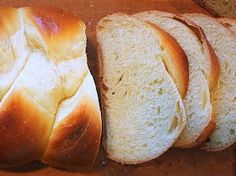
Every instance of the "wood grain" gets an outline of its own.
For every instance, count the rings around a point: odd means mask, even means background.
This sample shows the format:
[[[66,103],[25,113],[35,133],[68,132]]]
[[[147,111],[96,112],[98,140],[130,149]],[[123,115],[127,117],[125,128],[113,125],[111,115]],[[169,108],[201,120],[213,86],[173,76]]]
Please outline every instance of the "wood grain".
[[[80,170],[73,172],[69,172],[49,167],[38,162],[34,162],[17,168],[2,170],[0,170],[0,176],[82,176],[160,176],[223,176],[234,176],[236,171],[233,153],[233,148],[221,152],[213,153],[209,153],[196,149],[184,150],[176,149],[172,149],[157,159],[141,165],[131,166],[123,166],[107,159],[101,146],[101,149],[95,165],[88,168],[81,168]],[[133,13],[142,11],[155,9],[170,12],[179,13],[196,12],[208,14],[205,10],[201,8],[191,0],[16,0],[1,0],[0,5],[14,6],[17,7],[30,5],[58,7],[75,14],[81,17],[86,24],[87,28],[88,42],[87,48],[89,65],[94,76],[97,77],[96,63],[97,63],[95,30],[98,20],[102,17],[112,13],[118,12]]]

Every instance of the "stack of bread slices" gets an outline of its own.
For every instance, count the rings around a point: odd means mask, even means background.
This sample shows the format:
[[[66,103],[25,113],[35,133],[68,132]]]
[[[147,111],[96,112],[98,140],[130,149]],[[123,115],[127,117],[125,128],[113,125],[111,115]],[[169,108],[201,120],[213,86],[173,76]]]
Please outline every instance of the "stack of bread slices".
[[[232,145],[236,140],[236,44],[235,21],[231,19],[218,19],[202,14],[174,14],[158,11],[145,11],[133,15],[119,14],[110,15],[101,19],[97,26],[97,32],[100,78],[100,86],[105,126],[103,141],[109,158],[125,164],[138,164],[156,158],[166,151],[171,147],[188,148],[199,146],[206,151],[220,151]]]

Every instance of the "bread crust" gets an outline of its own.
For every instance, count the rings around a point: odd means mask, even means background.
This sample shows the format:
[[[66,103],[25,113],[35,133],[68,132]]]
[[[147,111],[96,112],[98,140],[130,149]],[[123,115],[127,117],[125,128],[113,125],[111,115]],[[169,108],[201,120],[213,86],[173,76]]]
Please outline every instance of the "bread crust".
[[[155,31],[158,37],[163,48],[164,53],[164,57],[162,59],[165,65],[167,70],[176,84],[177,87],[182,98],[184,98],[187,92],[189,79],[189,69],[187,57],[185,53],[179,44],[173,37],[156,25],[148,22]]]
[[[235,143],[235,141],[231,140],[233,141],[231,141],[227,143],[223,143],[225,144],[220,147],[219,146],[217,147],[210,147],[205,145],[207,142],[202,144],[201,147],[203,149],[207,151],[220,151],[225,149],[229,147]],[[218,23],[220,23],[220,21],[214,18],[208,16],[204,14],[200,14],[194,13],[189,14],[187,13],[188,14],[183,14],[183,16],[187,18],[193,16],[198,16],[199,18],[203,17],[204,18],[209,18],[209,19],[214,21]],[[235,36],[233,32],[234,31],[228,30],[231,34],[232,38],[234,38],[236,42],[236,34]],[[214,112],[214,117],[216,122],[217,120],[217,116],[218,116],[216,112]],[[225,25],[221,24],[222,25],[226,27]],[[217,89],[217,85],[215,88]],[[217,124],[216,127],[217,129]],[[210,46],[210,43],[209,44]],[[220,68],[220,65],[219,66]],[[214,130],[213,131],[214,133]]]
[[[37,30],[42,38],[42,43],[36,39],[31,39],[30,35],[27,35],[27,30],[26,35],[29,41],[29,44],[35,47],[42,47],[48,55],[50,59],[54,60],[55,62],[59,62],[62,60],[66,60],[74,58],[79,57],[85,53],[86,43],[80,43],[81,41],[85,41],[85,25],[79,17],[73,15],[61,10],[52,8],[27,7],[19,9],[23,12],[25,20],[26,29],[32,26],[36,27]]]
[[[150,13],[150,14],[154,13],[160,16],[174,19],[184,24],[190,28],[196,35],[201,42],[205,52],[207,55],[209,59],[211,65],[210,70],[208,76],[208,83],[211,89],[216,85],[218,80],[219,74],[219,66],[218,59],[214,51],[211,46],[207,40],[205,35],[203,31],[200,27],[183,17],[183,16],[170,13],[166,12],[159,11],[155,10],[151,10],[144,13]],[[140,13],[142,13],[141,11]]]
[[[218,59],[215,54],[212,48],[207,40],[205,35],[201,28],[196,25],[183,17],[182,16],[171,13],[153,10],[151,11],[143,12],[146,14],[155,14],[161,17],[164,17],[173,19],[178,21],[182,23],[188,27],[195,33],[202,45],[204,52],[206,55],[210,63],[210,70],[206,73],[208,84],[211,90],[216,86],[218,80],[219,74],[219,66]],[[205,141],[214,129],[215,125],[215,119],[213,115],[209,118],[209,120],[208,125],[207,125],[197,139],[191,143],[187,144],[189,145],[184,145],[178,146],[176,147],[187,148],[194,147]],[[139,13],[142,14],[142,12]]]
[[[88,88],[87,92],[90,96],[84,96],[81,101],[70,114],[65,114],[65,118],[55,131],[51,131],[53,126],[56,113],[56,107],[61,104],[58,102],[50,102],[55,104],[54,110],[46,109],[34,100],[34,96],[37,97],[37,93],[32,90],[29,92],[25,91],[25,86],[20,79],[16,79],[4,96],[0,106],[0,167],[10,167],[20,165],[35,160],[41,160],[46,149],[51,132],[56,141],[50,143],[45,160],[49,165],[62,168],[71,169],[85,165],[92,164],[96,158],[99,148],[101,133],[101,119],[95,86],[91,74]],[[67,86],[74,86],[67,80],[72,76],[78,76],[77,72],[70,73],[70,70],[65,70],[65,74],[70,74],[68,77],[64,76],[63,67],[57,67],[58,62],[65,61],[72,59],[83,59],[86,64],[86,42],[85,25],[79,18],[63,11],[51,8],[29,7],[25,7],[19,9],[0,7],[0,21],[0,26],[5,24],[4,28],[0,28],[0,38],[3,34],[9,34],[19,31],[14,29],[14,25],[7,25],[10,19],[16,23],[22,22],[24,26],[24,33],[32,53],[35,54],[35,60],[39,54],[44,55],[44,59],[50,60],[48,64],[54,64],[55,68],[51,67],[51,71],[55,71],[54,77],[60,78],[58,82],[63,83],[64,89],[60,89],[61,96],[57,94],[61,101],[69,96],[73,96],[75,90],[68,90]],[[21,71],[17,77],[19,78],[23,76]],[[87,65],[83,68],[89,72]],[[35,81],[33,78],[28,81]],[[27,76],[32,76],[27,72]],[[49,75],[49,78],[45,77],[45,79],[51,79]],[[5,29],[5,33],[1,31]],[[2,13],[6,11],[6,14]],[[27,65],[27,60],[25,66]]]
[[[101,125],[100,112],[98,111],[96,103],[88,96],[83,97],[83,102],[77,105],[75,109],[62,121],[54,128],[51,134],[46,152],[45,151],[44,155],[41,161],[52,166],[62,168],[70,169],[75,169],[79,166],[85,166],[93,164],[96,158],[98,151],[100,142],[101,132]]]
[[[53,117],[44,109],[43,109],[33,102],[30,97],[26,96],[23,91],[15,91],[9,96],[5,102],[1,103],[0,112],[0,167],[10,167],[15,166],[26,163],[33,160],[40,159],[44,151],[50,132],[50,127],[53,122]]]
[[[211,46],[207,40],[205,35],[201,28],[185,18],[181,16],[176,15],[172,17],[172,18],[178,21],[179,21],[189,27],[196,35],[201,42],[202,45],[210,63],[210,70],[207,76],[207,78],[210,89],[212,89],[216,86],[219,76],[219,66],[218,59],[214,51]]]
[[[196,35],[199,39],[204,49],[204,51],[208,58],[210,62],[210,70],[208,74],[208,79],[207,77],[209,88],[210,86],[210,91],[212,91],[216,88],[219,76],[219,70],[220,72],[218,59],[214,51],[211,46],[207,40],[205,35],[201,28],[183,17],[176,15],[177,16],[173,16],[172,18],[177,20],[188,26]],[[207,140],[208,136],[212,133],[214,129],[216,124],[215,122],[214,107],[213,108],[213,112],[210,119],[209,117],[209,121],[207,126],[206,126],[200,135],[197,139],[197,140],[187,145],[181,146],[183,148],[190,148],[195,147]]]
[[[8,7],[0,6],[0,27],[1,25],[0,32],[0,38],[6,35],[9,36],[15,33],[19,27],[19,17],[17,9],[12,7]]]
[[[185,96],[187,90],[189,77],[188,67],[188,63],[187,58],[184,52],[176,40],[166,32],[159,28],[155,25],[151,23],[143,22],[149,27],[153,30],[160,42],[163,48],[165,54],[162,59],[170,75],[171,74],[176,74],[174,76],[178,84],[183,83],[178,88],[180,95]],[[107,92],[108,88],[104,83],[104,61],[103,63],[104,56],[102,51],[101,46],[102,41],[100,41],[99,36],[99,32],[104,29],[104,24],[111,21],[109,18],[105,17],[98,22],[96,29],[96,35],[98,43],[97,47],[98,51],[98,55],[99,85],[100,92],[101,98],[101,106],[103,116],[106,110],[104,109],[108,108],[106,92]],[[186,122],[184,117],[181,122],[182,126],[172,143],[156,156],[152,156],[141,160],[127,160],[125,161],[121,159],[112,156],[106,145],[106,124],[104,119],[103,124],[103,145],[107,153],[107,157],[117,162],[124,164],[138,164],[146,162],[151,160],[159,156],[167,151],[175,141],[178,137],[182,131]],[[110,16],[125,16],[130,17],[126,14],[122,13],[117,13]],[[175,65],[179,69],[173,70]]]

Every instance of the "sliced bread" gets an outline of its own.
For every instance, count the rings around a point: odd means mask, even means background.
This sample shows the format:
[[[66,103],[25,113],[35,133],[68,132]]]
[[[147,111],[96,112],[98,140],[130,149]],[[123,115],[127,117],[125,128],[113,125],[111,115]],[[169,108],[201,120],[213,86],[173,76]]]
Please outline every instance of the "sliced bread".
[[[188,65],[186,57],[182,49],[174,39],[160,28],[124,14],[116,14],[102,18],[97,27],[97,36],[99,47],[99,61],[101,81],[101,94],[105,121],[104,146],[107,152],[109,158],[122,163],[129,164],[134,164],[141,163],[156,158],[170,148],[179,136],[185,126],[186,118],[183,104],[179,92],[185,97],[188,80]],[[177,83],[176,86],[170,74],[175,75],[174,79]]]
[[[185,14],[184,16],[198,25],[202,28],[207,38],[215,52],[219,60],[220,70],[219,80],[217,85],[217,89],[212,92],[212,99],[214,104],[216,116],[216,127],[214,131],[210,136],[208,141],[201,146],[206,150],[211,151],[215,151],[222,150],[228,147],[233,144],[236,140],[236,78],[236,49],[236,38],[234,34],[216,19],[202,14]]]
[[[186,112],[187,122],[186,126],[179,138],[173,146],[178,147],[186,148],[195,146],[206,140],[208,136],[214,128],[214,118],[212,114],[212,106],[210,100],[210,88],[215,84],[218,77],[219,68],[216,60],[215,55],[211,55],[211,48],[209,48],[203,32],[198,28],[183,18],[180,17],[173,14],[159,11],[147,11],[133,15],[136,17],[154,24],[158,26],[169,33],[170,35],[174,37],[183,49],[187,56],[189,64],[189,84],[186,96],[183,99],[184,104]]]

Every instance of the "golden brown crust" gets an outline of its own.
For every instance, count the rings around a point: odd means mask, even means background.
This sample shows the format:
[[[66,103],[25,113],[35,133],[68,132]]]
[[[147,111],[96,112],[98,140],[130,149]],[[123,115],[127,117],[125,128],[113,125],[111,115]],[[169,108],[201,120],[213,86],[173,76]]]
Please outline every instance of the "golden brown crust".
[[[216,125],[215,119],[215,115],[212,115],[211,119],[208,124],[203,131],[196,141],[194,141],[194,142],[184,146],[180,146],[183,148],[190,148],[199,146],[201,144],[207,140],[210,135],[214,130]]]
[[[215,53],[212,47],[206,38],[206,37],[203,31],[200,27],[183,17],[178,16],[177,19],[178,19],[192,29],[198,37],[201,42],[205,52],[207,55],[210,61],[211,67],[210,65],[210,70],[208,76],[208,83],[210,88],[210,92],[211,92],[216,88],[219,76],[220,68],[218,60],[218,58]],[[188,148],[195,147],[206,141],[215,128],[216,124],[215,120],[214,107],[213,108],[212,115],[210,120],[208,124],[203,131],[196,141],[194,141],[194,142],[184,146],[181,148]]]
[[[171,69],[175,68],[177,63],[177,68],[182,70],[178,70],[178,76],[179,76],[177,81],[182,81],[184,86],[180,87],[180,91],[184,92],[180,95],[185,95],[187,90],[188,84],[188,79],[189,74],[188,69],[188,65],[187,58],[184,52],[180,46],[174,38],[164,31],[156,26],[155,24],[145,22],[145,26],[147,24],[154,32],[157,36],[157,38],[161,41],[161,45],[163,49],[165,54],[163,58],[162,59],[166,66],[168,63],[169,69]],[[97,26],[96,31],[97,39],[98,43],[97,47],[98,53],[99,83],[98,81],[99,85],[101,99],[102,111],[103,116],[105,116],[105,110],[108,106],[106,102],[107,102],[107,98],[106,93],[109,88],[105,85],[103,80],[104,68],[103,69],[104,55],[101,46],[102,42],[99,37],[99,33],[104,29],[105,29],[104,24],[111,22],[112,21],[108,19],[107,20],[105,16],[104,18],[100,20]],[[137,164],[149,161],[152,159],[157,157],[165,152],[170,148],[168,147],[167,147],[160,153],[155,157],[146,158],[142,160],[130,160],[125,162],[122,160],[112,156],[107,148],[106,141],[106,123],[104,119],[103,124],[103,145],[106,151],[107,155],[107,157],[113,160],[114,161],[124,164]],[[115,16],[124,15],[126,16],[126,14],[120,13],[116,13]],[[176,135],[176,137],[173,141],[177,140],[178,135]],[[177,74],[172,70],[171,70],[172,74]],[[179,133],[182,131],[180,129]]]
[[[19,27],[19,17],[17,9],[10,7],[0,7],[0,36],[6,35],[9,36],[16,32]]]
[[[187,57],[185,53],[179,44],[173,37],[163,30],[154,24],[150,23],[149,23],[155,30],[158,36],[164,52],[164,56],[162,59],[168,71],[175,83],[177,87],[182,98],[186,95],[188,87],[189,77],[189,69]]]
[[[40,160],[44,154],[54,121],[55,115],[50,113],[50,109],[45,109],[35,102],[34,98],[37,94],[30,96],[24,91],[24,86],[20,82],[17,89],[14,85],[5,96],[0,104],[0,167],[10,167],[20,165],[35,160]],[[86,43],[85,26],[83,22],[77,17],[56,9],[33,7],[27,7],[19,9],[0,7],[0,38],[4,35],[9,35],[20,29],[16,28],[20,23],[20,20],[23,19],[24,30],[28,44],[34,51],[38,49],[48,55],[48,58],[56,62],[66,60],[85,55]],[[86,87],[93,97],[87,97],[82,93],[82,103],[76,107],[74,111],[65,117],[60,125],[56,127],[52,134],[52,143],[50,139],[48,153],[51,155],[46,155],[45,162],[54,166],[68,169],[90,164],[95,160],[99,148],[101,133],[101,122],[99,108],[97,104],[95,85],[91,87]],[[32,43],[36,41],[36,45],[31,45]],[[94,82],[89,82],[88,86],[92,84]]]
[[[203,31],[200,27],[193,23],[183,17],[176,15],[167,13],[163,14],[168,17],[176,20],[179,21],[187,26],[194,32],[201,42],[202,45],[204,49],[204,51],[208,58],[210,62],[210,70],[207,76],[209,86],[212,91],[217,84],[217,83],[219,76],[219,66],[218,59],[214,51],[211,46],[207,40],[205,35]],[[208,124],[205,128],[200,135],[197,140],[187,145],[181,146],[181,148],[189,148],[194,147],[199,145],[206,140],[207,140],[208,136],[211,134],[215,127],[215,120],[214,115],[212,115]],[[214,106],[213,109],[214,111]]]
[[[97,111],[97,107],[93,100],[89,97],[83,97],[83,101],[61,122],[54,128],[49,141],[47,149],[42,160],[45,163],[55,167],[59,167],[69,169],[74,169],[79,167],[88,165],[92,164],[95,160],[98,152],[100,142],[101,130],[100,112]]]
[[[193,23],[183,17],[175,15],[172,18],[179,21],[189,27],[196,35],[201,42],[202,45],[204,49],[204,51],[208,58],[210,62],[210,70],[207,76],[208,82],[210,89],[212,89],[217,83],[219,75],[219,66],[218,59],[214,51],[211,46],[207,40],[205,35],[203,31],[200,27]]]
[[[48,113],[34,104],[23,92],[19,91],[11,94],[8,98],[6,102],[1,106],[0,111],[0,167],[9,167],[18,165],[41,158],[47,143],[48,137],[50,133],[50,128],[53,122],[52,117],[49,117]]]
[[[154,13],[159,15],[160,16],[164,17],[171,18],[180,22],[184,24],[190,28],[195,34],[201,42],[203,49],[204,47],[204,52],[205,52],[211,64],[209,74],[207,75],[208,79],[208,83],[211,90],[217,83],[219,75],[219,66],[218,59],[214,51],[211,46],[207,40],[205,35],[203,31],[200,27],[188,20],[182,16],[171,13],[164,12],[160,11],[153,10],[153,11],[146,12],[151,14]]]
[[[50,8],[28,7],[22,8],[24,13],[26,25],[35,26],[38,31],[42,37],[46,46],[46,51],[50,59],[57,61],[69,59],[80,56],[85,54],[85,41],[86,43],[85,34],[85,24],[81,21],[79,17],[70,14],[58,9]],[[27,36],[27,30],[26,33]]]
[[[207,40],[205,35],[202,29],[198,26],[181,16],[175,14],[159,11],[147,11],[149,12],[145,12],[145,14],[155,14],[162,17],[166,18],[170,18],[178,21],[182,23],[188,27],[195,33],[202,45],[205,54],[210,63],[210,70],[206,73],[208,84],[211,90],[214,88],[217,83],[219,75],[219,66],[218,59],[208,41]],[[212,115],[209,119],[208,125],[205,128],[200,135],[197,140],[187,145],[181,145],[181,148],[188,148],[196,146],[207,139],[207,138],[213,130],[215,126],[215,120]]]

